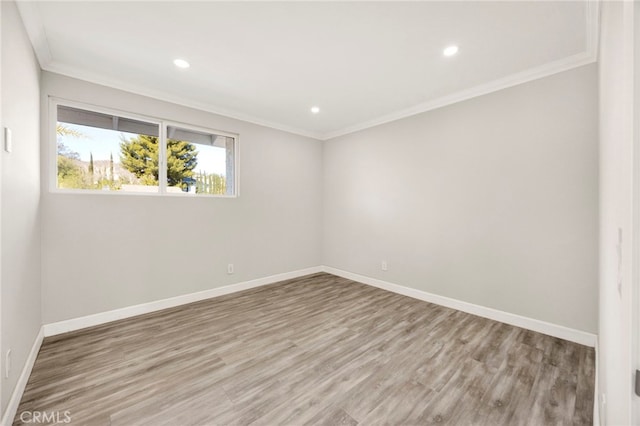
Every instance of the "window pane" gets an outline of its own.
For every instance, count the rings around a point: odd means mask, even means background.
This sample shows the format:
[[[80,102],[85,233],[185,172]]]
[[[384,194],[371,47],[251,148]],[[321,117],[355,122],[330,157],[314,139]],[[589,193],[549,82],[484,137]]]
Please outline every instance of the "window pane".
[[[234,169],[235,147],[235,138],[170,126],[167,129],[167,192],[172,193],[203,195],[235,195]]]
[[[57,142],[57,188],[133,192],[158,192],[158,142],[159,126],[155,124],[58,105],[57,112],[58,116],[56,128]]]

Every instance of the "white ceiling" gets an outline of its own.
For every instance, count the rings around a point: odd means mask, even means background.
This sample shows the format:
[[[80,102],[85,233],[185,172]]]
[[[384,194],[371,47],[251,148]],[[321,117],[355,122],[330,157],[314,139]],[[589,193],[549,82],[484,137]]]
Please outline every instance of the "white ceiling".
[[[21,14],[43,69],[318,138],[325,139],[437,107],[595,61],[596,55],[598,2],[574,1],[494,2],[93,2],[43,2],[19,2]],[[445,59],[441,50],[452,43],[460,46],[458,55]],[[188,70],[178,70],[171,61],[182,57],[192,64]],[[322,109],[316,116],[309,112],[314,104]]]

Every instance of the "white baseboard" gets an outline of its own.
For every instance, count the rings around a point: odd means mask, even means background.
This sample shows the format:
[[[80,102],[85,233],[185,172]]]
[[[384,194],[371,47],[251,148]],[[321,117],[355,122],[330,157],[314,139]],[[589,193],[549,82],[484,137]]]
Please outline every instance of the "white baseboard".
[[[430,293],[362,275],[326,266],[319,266],[296,271],[288,272],[226,286],[127,307],[114,310],[44,325],[43,328],[45,337],[56,335],[160,310],[178,306],[273,283],[319,272],[326,272],[396,293],[494,320],[592,347],[596,345],[596,335],[543,321],[462,301],[455,299]]]
[[[14,418],[44,337],[60,334],[160,310],[203,300],[320,272],[325,272],[399,294],[527,329],[592,347],[596,347],[596,386],[594,394],[594,424],[599,424],[598,381],[599,374],[597,343],[597,336],[594,334],[506,312],[434,294],[327,266],[320,266],[279,274],[203,291],[137,305],[68,320],[43,325],[36,338],[17,383],[1,422],[2,426],[9,426]]]
[[[275,275],[202,291],[183,295],[127,307],[44,325],[44,336],[47,337],[73,331],[139,315],[153,312],[228,294],[307,275],[315,273],[322,272],[322,266],[309,268]]]
[[[2,426],[9,426],[12,424],[17,412],[21,400],[40,348],[42,344],[44,336],[44,332],[43,327],[41,327],[36,337],[30,352],[25,362],[24,366],[16,384],[1,421]]]
[[[403,295],[465,312],[548,335],[592,347],[596,346],[596,335],[594,334],[510,313],[446,297],[399,285],[327,266],[323,266],[322,270],[329,273]]]
[[[599,388],[599,342],[596,336],[595,355],[595,374],[594,395],[593,418],[593,426],[599,426],[604,423],[600,417],[601,413],[600,409]]]

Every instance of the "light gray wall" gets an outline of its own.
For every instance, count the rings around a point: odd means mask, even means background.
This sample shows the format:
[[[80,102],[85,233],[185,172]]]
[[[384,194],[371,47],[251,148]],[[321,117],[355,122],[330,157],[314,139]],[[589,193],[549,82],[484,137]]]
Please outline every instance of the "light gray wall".
[[[14,2],[1,2],[2,14],[2,58],[1,62],[2,108],[2,125],[11,128],[13,135],[13,151],[10,155],[2,150],[1,254],[2,348],[2,361],[7,350],[12,349],[12,367],[10,377],[6,379],[2,368],[2,411],[4,411],[41,326],[40,247],[40,219],[39,212],[40,190],[40,139],[39,131],[40,115],[39,86],[40,70]]]
[[[633,107],[634,124],[633,137],[634,154],[633,167],[635,179],[634,184],[634,220],[633,224],[634,236],[634,244],[632,250],[635,267],[632,272],[632,286],[631,293],[634,300],[630,310],[631,322],[629,338],[633,345],[631,364],[632,370],[640,369],[640,255],[640,203],[640,104],[640,7],[633,2],[633,56],[634,60],[633,67],[634,92]],[[640,424],[640,398],[631,395],[632,403],[632,424]]]
[[[176,105],[50,73],[44,71],[42,81],[43,116],[48,112],[48,95],[239,134],[240,154],[240,197],[233,199],[134,196],[130,195],[74,195],[43,192],[43,211],[42,266],[43,278],[44,322],[48,323],[73,318],[319,265],[321,260],[321,223],[322,145],[319,141]],[[48,146],[54,143],[48,135],[43,134],[43,170],[47,170]],[[234,262],[235,275],[227,275],[225,266]],[[44,179],[43,188],[48,188],[48,174]]]
[[[324,145],[324,227],[323,260],[325,265],[452,298],[589,332],[597,332],[597,223],[598,211],[597,66],[590,65],[329,141]],[[386,259],[389,270],[382,273],[380,263]]]
[[[604,425],[632,425],[631,410],[633,368],[631,359],[632,327],[632,299],[639,296],[632,291],[633,174],[639,163],[634,163],[633,126],[633,16],[633,2],[602,2],[601,37],[599,70],[600,128],[600,229],[599,356],[599,393],[606,395],[606,405],[600,407]],[[622,233],[622,244],[619,248],[618,233],[620,229]],[[636,325],[635,333],[639,333]]]

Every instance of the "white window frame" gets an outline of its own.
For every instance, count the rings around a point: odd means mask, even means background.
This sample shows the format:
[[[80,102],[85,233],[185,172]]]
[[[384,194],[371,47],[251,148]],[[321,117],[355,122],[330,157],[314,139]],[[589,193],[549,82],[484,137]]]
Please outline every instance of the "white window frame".
[[[49,157],[48,166],[49,189],[50,193],[67,194],[91,194],[137,196],[155,196],[189,198],[239,198],[239,138],[238,134],[166,119],[151,117],[119,110],[49,96],[49,125],[48,129],[49,139]],[[159,126],[159,155],[158,192],[153,193],[141,192],[108,191],[85,189],[72,189],[58,188],[57,183],[57,136],[56,131],[58,106],[64,106],[99,113],[112,115],[133,120],[141,121]],[[167,126],[178,127],[196,132],[209,133],[234,138],[234,167],[233,174],[234,194],[203,194],[173,193],[167,192],[167,172],[166,168],[167,142]]]

